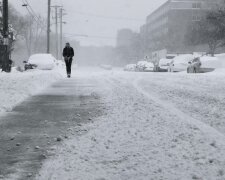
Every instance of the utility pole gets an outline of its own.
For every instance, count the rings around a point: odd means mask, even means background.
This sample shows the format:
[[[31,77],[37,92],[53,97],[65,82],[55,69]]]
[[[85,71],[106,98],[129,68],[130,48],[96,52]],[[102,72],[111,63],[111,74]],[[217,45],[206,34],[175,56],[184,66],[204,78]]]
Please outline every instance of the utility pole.
[[[56,34],[56,59],[58,60],[59,59],[58,54],[58,8],[59,7],[55,6],[55,20]]]
[[[47,17],[48,15],[47,20],[47,52],[49,55],[50,51],[50,30],[51,32],[50,27],[50,23],[52,22],[50,22],[51,8],[51,0],[48,0],[48,10],[46,11],[48,11],[47,15],[48,13]]]
[[[58,33],[58,8],[61,8],[63,6],[59,6],[55,5],[57,6],[52,6],[50,7],[55,8],[55,27],[56,39],[55,37],[56,41],[56,58],[58,61],[59,57],[59,50],[58,43],[59,45],[58,40],[59,40]]]
[[[67,23],[65,22],[63,22],[63,16],[67,14],[63,13],[64,9],[62,7],[60,10],[60,51],[62,51],[63,47],[63,43],[62,45],[63,41],[63,24]],[[62,55],[59,57],[62,58]]]
[[[62,21],[63,15],[63,8],[61,8],[60,11],[60,51],[62,51],[62,30],[63,26],[62,28],[63,24],[62,26],[63,22],[63,19]],[[62,58],[62,55],[60,55],[60,58]]]
[[[9,36],[8,19],[8,0],[3,0],[3,34],[4,42],[3,46],[4,44],[4,49],[3,62],[2,71],[9,72],[10,72],[9,57]]]
[[[8,20],[9,16],[8,7],[8,0],[3,0],[2,4],[3,8],[3,36],[4,40],[3,44],[4,48],[4,53],[3,58],[2,71],[8,72],[10,71],[9,66],[9,46],[8,48],[9,44],[9,29]]]

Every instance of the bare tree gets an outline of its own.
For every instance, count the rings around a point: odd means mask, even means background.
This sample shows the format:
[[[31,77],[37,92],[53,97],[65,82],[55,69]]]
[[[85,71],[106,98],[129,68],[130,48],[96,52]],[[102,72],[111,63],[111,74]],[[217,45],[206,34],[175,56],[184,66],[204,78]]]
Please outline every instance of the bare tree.
[[[41,50],[38,48],[42,47],[40,45],[41,43],[43,47],[43,41],[42,41],[45,36],[44,34],[46,26],[45,28],[44,19],[39,16],[38,18],[36,17],[31,16],[27,15],[28,16],[24,17],[26,26],[23,29],[22,36],[24,37],[27,49],[28,55],[30,55],[33,53],[39,52]]]
[[[189,27],[191,28],[188,32],[186,36],[187,43],[190,45],[208,44],[209,48],[209,52],[213,57],[217,48],[225,46],[225,11],[223,10],[216,10],[218,11],[214,11],[207,13],[206,17],[203,18],[200,22],[193,24]]]

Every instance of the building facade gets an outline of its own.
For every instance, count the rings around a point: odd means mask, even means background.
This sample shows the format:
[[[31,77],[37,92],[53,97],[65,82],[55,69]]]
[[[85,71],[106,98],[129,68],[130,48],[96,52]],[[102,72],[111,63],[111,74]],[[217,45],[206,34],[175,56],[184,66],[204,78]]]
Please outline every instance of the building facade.
[[[187,33],[190,29],[193,24],[199,22],[201,18],[205,16],[206,12],[214,8],[218,8],[221,0],[169,0],[161,6],[147,17],[146,24],[141,27],[140,32],[143,41],[146,45],[146,51],[150,52],[163,49],[167,49],[171,53],[186,53],[196,51],[201,51],[207,47],[200,46],[198,47],[193,47],[185,45],[185,37]]]

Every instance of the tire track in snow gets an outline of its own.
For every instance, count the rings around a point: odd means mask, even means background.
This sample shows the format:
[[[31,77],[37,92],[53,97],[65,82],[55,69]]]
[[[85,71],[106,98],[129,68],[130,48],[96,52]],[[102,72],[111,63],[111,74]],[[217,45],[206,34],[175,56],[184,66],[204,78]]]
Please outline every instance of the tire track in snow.
[[[225,135],[221,133],[214,128],[206,124],[199,120],[195,119],[187,114],[178,109],[171,103],[167,101],[161,100],[157,94],[152,92],[148,92],[142,88],[139,84],[140,80],[142,80],[142,78],[137,78],[139,79],[134,80],[133,85],[137,90],[139,92],[149,99],[153,101],[158,104],[165,109],[170,113],[176,115],[179,119],[188,123],[189,124],[194,125],[200,129],[205,135],[214,140],[215,140],[225,147]]]

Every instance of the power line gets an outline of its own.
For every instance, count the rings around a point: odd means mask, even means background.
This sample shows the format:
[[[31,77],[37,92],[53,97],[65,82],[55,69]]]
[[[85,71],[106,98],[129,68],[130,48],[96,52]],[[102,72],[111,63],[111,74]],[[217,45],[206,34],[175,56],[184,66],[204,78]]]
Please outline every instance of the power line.
[[[70,13],[74,13],[87,16],[99,18],[108,19],[123,21],[137,21],[141,22],[145,21],[145,19],[131,18],[127,17],[123,17],[117,16],[119,17],[113,16],[107,16],[98,14],[90,13],[83,12],[79,11],[74,11]]]
[[[107,36],[93,35],[79,34],[73,34],[65,33],[65,35],[68,35],[70,37],[74,37],[89,38],[104,39],[110,39],[115,40],[118,38],[114,37]]]
[[[32,7],[31,10],[29,9],[30,7],[29,3],[27,1],[23,0],[22,1],[22,2],[24,5],[22,6],[26,7],[27,10],[29,14],[33,17],[35,21],[37,21],[36,17],[37,18],[36,14],[32,12]],[[29,7],[29,8],[28,9],[28,7]]]
[[[37,14],[36,14],[32,7],[28,2],[29,1],[25,0],[26,4],[30,7],[31,11],[38,20],[39,18]]]
[[[50,39],[51,41],[50,36],[50,30],[51,32],[50,28],[51,24],[50,26],[51,22],[51,18],[50,20],[51,12],[51,0],[48,0],[48,4],[47,7],[48,5],[47,10],[47,52],[49,55],[50,51]]]
[[[80,34],[75,34],[65,33],[66,37],[78,37],[86,39],[86,38],[89,39],[101,39],[113,41],[118,40],[118,38],[116,37],[108,36],[94,35]],[[122,40],[131,40],[131,38],[119,38]]]
[[[32,16],[36,23],[44,28],[47,26],[42,22],[42,21],[40,17],[40,16],[37,15],[35,11],[34,11],[32,7],[27,0],[22,0],[22,1],[24,4],[29,14]]]

